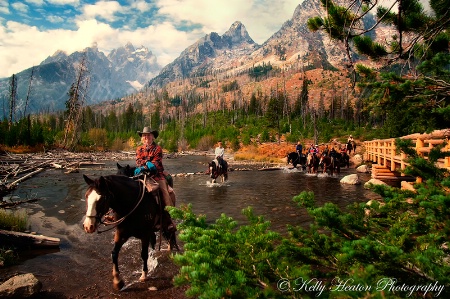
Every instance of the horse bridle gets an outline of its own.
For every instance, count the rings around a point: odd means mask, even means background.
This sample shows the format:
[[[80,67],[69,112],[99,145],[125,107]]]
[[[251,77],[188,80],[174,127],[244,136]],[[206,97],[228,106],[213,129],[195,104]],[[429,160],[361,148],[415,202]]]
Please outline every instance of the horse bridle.
[[[109,211],[102,216],[97,215],[93,216],[85,216],[88,217],[95,217],[95,219],[100,223],[98,224],[102,224],[106,226],[115,225],[111,227],[102,231],[101,231],[97,229],[97,233],[99,234],[113,229],[123,222],[127,217],[133,213],[143,200],[145,193],[145,178],[144,176],[144,181],[140,184],[139,185],[143,187],[141,188],[140,189],[140,193],[139,199],[137,203],[129,213],[117,220],[112,222],[107,222],[101,219],[106,215],[110,212]],[[115,195],[110,192],[109,192],[111,196]]]

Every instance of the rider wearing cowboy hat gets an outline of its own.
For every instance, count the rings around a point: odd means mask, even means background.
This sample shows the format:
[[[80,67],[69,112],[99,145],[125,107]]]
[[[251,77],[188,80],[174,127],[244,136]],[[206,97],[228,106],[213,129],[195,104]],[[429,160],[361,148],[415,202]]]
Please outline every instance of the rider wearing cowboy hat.
[[[175,204],[170,196],[168,188],[168,184],[165,177],[163,164],[162,161],[163,155],[162,148],[153,141],[158,137],[159,134],[157,130],[153,130],[148,127],[144,127],[143,131],[138,131],[139,136],[141,137],[142,145],[137,148],[136,153],[136,163],[137,167],[135,173],[136,176],[145,170],[149,170],[152,175],[153,173],[153,179],[158,183],[161,194],[164,202],[166,206],[174,206]]]

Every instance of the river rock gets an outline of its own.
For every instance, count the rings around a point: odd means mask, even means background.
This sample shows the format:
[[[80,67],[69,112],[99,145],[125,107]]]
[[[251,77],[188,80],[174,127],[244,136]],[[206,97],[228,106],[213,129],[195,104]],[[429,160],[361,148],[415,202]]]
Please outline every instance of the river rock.
[[[361,182],[357,174],[351,174],[344,177],[340,180],[340,183],[345,184],[350,184],[354,185],[362,183]]]
[[[32,296],[37,293],[41,290],[42,286],[41,282],[31,273],[17,275],[9,279],[0,285],[0,298],[27,298]]]
[[[370,185],[387,185],[386,183],[378,179],[373,179],[373,178],[371,179],[364,184],[364,188],[367,189],[371,188],[370,187]]]
[[[401,181],[401,189],[404,190],[408,190],[413,192],[416,193],[417,191],[414,187],[412,183],[405,181]]]
[[[358,162],[361,162],[362,160],[362,156],[359,154],[355,154],[353,157],[354,160]]]
[[[356,171],[360,173],[368,173],[370,170],[368,166],[364,164],[365,165],[362,165],[356,168]]]

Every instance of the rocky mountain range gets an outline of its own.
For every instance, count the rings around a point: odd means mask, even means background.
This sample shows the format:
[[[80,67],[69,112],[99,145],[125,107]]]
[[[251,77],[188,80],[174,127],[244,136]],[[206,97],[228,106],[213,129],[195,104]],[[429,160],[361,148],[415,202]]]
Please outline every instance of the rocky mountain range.
[[[310,103],[316,107],[320,101],[330,102],[332,98],[340,97],[342,102],[354,99],[349,87],[351,81],[348,70],[348,60],[343,44],[332,40],[323,32],[311,32],[307,26],[308,19],[317,16],[325,17],[326,13],[318,0],[306,0],[297,6],[291,18],[284,23],[280,29],[261,45],[255,44],[249,36],[243,24],[236,21],[225,34],[221,36],[214,32],[205,36],[182,52],[178,58],[163,68],[159,75],[149,81],[148,88],[139,96],[124,99],[123,103],[117,103],[113,105],[126,105],[140,98],[151,103],[152,92],[163,89],[171,97],[187,97],[190,93],[209,98],[209,107],[223,107],[222,101],[229,106],[234,102],[250,101],[252,94],[270,95],[280,88],[288,95],[290,101],[294,102],[302,87],[303,80],[308,80]],[[364,27],[369,28],[375,21],[374,16],[368,14],[364,21]],[[235,82],[239,92],[227,92],[227,85]],[[264,76],[255,77],[250,75],[256,68],[263,69]],[[355,58],[359,59],[356,53],[350,53]],[[197,111],[203,108],[199,102]],[[377,38],[374,32],[371,37]],[[267,66],[270,71],[264,72]]]
[[[44,106],[49,112],[64,109],[67,93],[76,76],[76,66],[82,55],[87,55],[91,79],[87,104],[102,103],[111,99],[110,104],[119,102],[123,105],[144,98],[148,101],[152,90],[159,90],[163,88],[173,97],[185,91],[214,94],[223,93],[223,97],[230,99],[230,94],[223,91],[223,84],[234,80],[239,83],[241,94],[248,98],[256,91],[267,95],[282,82],[288,93],[298,94],[304,77],[311,81],[310,94],[311,98],[331,97],[348,87],[348,83],[345,65],[346,57],[343,45],[331,40],[322,32],[311,32],[307,27],[307,19],[318,15],[325,16],[325,12],[321,6],[319,0],[306,0],[297,6],[291,19],[286,21],[279,30],[260,46],[254,42],[241,22],[237,21],[222,35],[212,32],[184,50],[173,62],[161,68],[157,62],[157,58],[144,47],[136,49],[130,44],[114,50],[107,57],[95,47],[86,48],[84,52],[76,52],[69,55],[58,51],[34,68],[32,95],[35,100],[30,105],[31,111],[42,111]],[[29,83],[31,68],[17,74],[18,82],[18,100],[23,102]],[[264,65],[273,67],[276,71],[268,72],[264,78],[249,78],[249,70]],[[7,93],[9,78],[0,79],[0,93],[4,98]],[[366,19],[366,26],[370,26],[375,20],[369,15]],[[335,79],[325,79],[326,75]],[[142,86],[147,87],[137,93]],[[122,97],[121,101],[114,100]],[[333,91],[327,94],[326,90]]]
[[[42,112],[51,112],[65,109],[65,103],[68,99],[68,92],[70,87],[76,80],[78,73],[78,68],[83,56],[85,56],[89,79],[88,93],[86,99],[86,104],[93,104],[122,97],[137,91],[161,70],[161,66],[159,65],[155,56],[145,47],[136,48],[129,43],[122,47],[113,50],[107,56],[102,52],[95,45],[87,48],[80,52],[75,52],[69,55],[59,50],[47,58],[38,65],[23,71],[15,75],[17,84],[16,109],[19,113],[24,110],[31,77],[32,81],[27,110],[27,113]],[[8,100],[11,78],[2,78],[0,82],[0,97]]]
[[[315,68],[328,69],[339,66],[345,59],[345,54],[343,46],[329,40],[327,36],[318,32],[314,33],[308,30],[306,23],[309,18],[319,15],[324,15],[324,10],[320,7],[319,0],[306,0],[297,6],[291,19],[285,22],[280,29],[261,45],[256,44],[248,34],[243,24],[237,21],[221,36],[214,32],[210,33],[182,52],[178,58],[163,68],[159,75],[151,80],[147,86],[157,88],[165,85],[170,82],[204,74],[209,71],[238,73],[259,64],[270,63],[275,66],[288,66],[303,61],[308,68]]]

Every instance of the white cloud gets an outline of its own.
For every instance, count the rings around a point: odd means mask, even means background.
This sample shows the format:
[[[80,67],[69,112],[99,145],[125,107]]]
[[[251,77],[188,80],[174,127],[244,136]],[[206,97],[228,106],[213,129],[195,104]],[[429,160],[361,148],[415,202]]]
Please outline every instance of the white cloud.
[[[120,12],[122,13],[126,10],[116,1],[100,1],[94,4],[85,5],[83,8],[83,14],[81,17],[82,19],[86,19],[88,20],[92,18],[100,17],[106,20],[111,22],[116,19],[115,13]]]
[[[6,6],[1,6],[1,3],[0,5],[0,13],[5,14],[10,14],[9,8]]]
[[[44,0],[25,0],[25,2],[38,6],[42,6],[44,4]]]
[[[70,5],[75,6],[79,5],[80,1],[78,0],[46,0],[49,4],[60,5]]]
[[[8,14],[10,13],[9,8],[9,4],[7,0],[0,0],[0,13],[4,14]]]
[[[49,16],[46,18],[49,22],[54,23],[61,23],[65,21],[65,19],[61,17],[52,15],[53,16]]]
[[[251,1],[233,0],[221,1],[199,0],[187,0],[183,1],[173,0],[157,0],[157,6],[160,7],[160,13],[165,15],[172,19],[178,23],[185,21],[196,24],[201,24],[205,33],[216,32],[221,35],[229,28],[234,21],[241,21],[244,25],[252,38],[259,43],[263,42],[280,28],[283,23],[291,18],[296,6],[303,1],[293,0],[269,0],[259,1],[255,0]]]
[[[146,2],[148,1],[141,0],[143,1],[135,1],[130,4],[130,7],[136,9],[141,12],[144,12],[149,11],[152,6],[154,6],[153,4]]]
[[[28,5],[24,4],[25,3],[16,2],[14,3],[12,3],[11,6],[17,11],[24,13],[28,12],[29,9]]]
[[[234,0],[185,0],[181,1],[173,0],[156,0],[155,4],[142,0],[134,1],[129,0],[130,6],[122,6],[116,1],[99,1],[92,5],[84,5],[77,9],[82,13],[71,18],[75,23],[75,30],[54,29],[52,30],[11,21],[7,21],[5,25],[0,24],[0,78],[4,78],[38,64],[58,50],[62,50],[69,54],[75,51],[80,51],[97,43],[98,49],[108,54],[113,49],[123,46],[129,41],[136,46],[145,46],[157,57],[158,63],[164,66],[179,56],[182,51],[209,32],[216,32],[221,35],[228,29],[234,21],[241,21],[246,27],[251,37],[258,43],[262,43],[278,30],[285,21],[291,18],[298,0],[254,0],[250,1]],[[114,20],[126,13],[133,14],[133,18],[128,22],[126,27],[118,29],[108,24],[105,20]],[[70,4],[75,6],[79,4],[79,0],[45,0],[50,4]],[[61,20],[61,14],[48,14],[45,18],[55,24]],[[149,25],[143,28],[134,29],[138,19],[146,21]],[[160,9],[158,14],[152,16],[147,12],[156,7]],[[184,24],[195,25],[193,29],[187,30],[180,27]],[[0,0],[0,8],[3,0]]]

